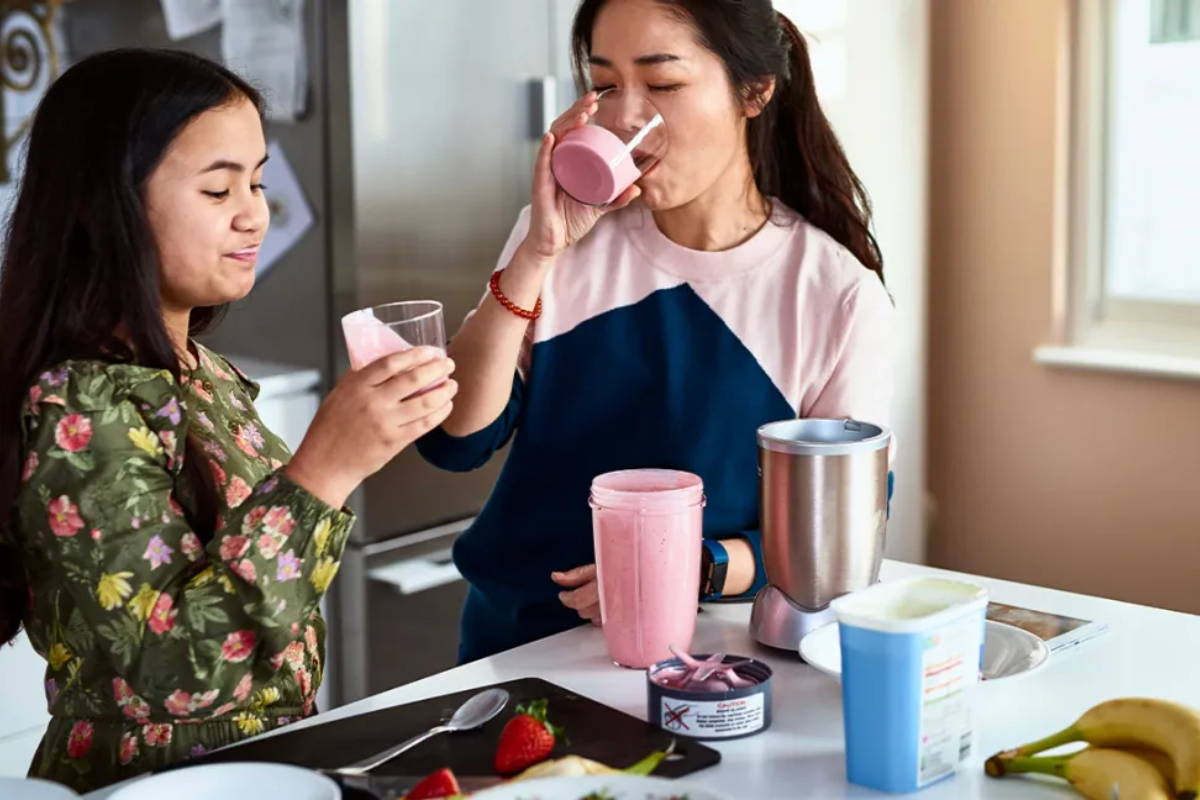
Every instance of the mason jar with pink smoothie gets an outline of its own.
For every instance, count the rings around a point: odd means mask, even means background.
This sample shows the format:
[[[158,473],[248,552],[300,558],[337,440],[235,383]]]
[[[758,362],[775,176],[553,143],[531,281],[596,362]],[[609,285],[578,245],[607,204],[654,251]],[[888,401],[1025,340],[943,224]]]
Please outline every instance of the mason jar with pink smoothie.
[[[620,666],[642,669],[671,657],[671,646],[684,652],[690,648],[695,628],[699,593],[704,497],[703,480],[688,472],[658,469],[641,469],[604,473],[593,480],[590,499],[603,631],[610,658]]]

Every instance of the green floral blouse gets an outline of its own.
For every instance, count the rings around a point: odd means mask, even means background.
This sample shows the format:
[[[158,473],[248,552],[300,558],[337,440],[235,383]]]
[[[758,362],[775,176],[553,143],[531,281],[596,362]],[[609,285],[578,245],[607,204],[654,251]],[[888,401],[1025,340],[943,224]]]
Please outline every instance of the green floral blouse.
[[[290,456],[285,445],[264,428],[252,405],[258,388],[221,357],[197,345],[200,365],[177,382],[167,371],[95,361],[71,361],[43,374],[30,389],[24,417],[23,483],[16,507],[15,537],[22,548],[33,593],[25,624],[34,647],[48,662],[45,685],[51,720],[29,772],[85,791],[195,755],[311,714],[322,673],[325,630],[317,605],[335,575],[352,519],[288,480],[280,468]],[[207,542],[190,529],[183,512],[194,496],[181,471],[187,434],[203,449],[223,498],[214,536]]]

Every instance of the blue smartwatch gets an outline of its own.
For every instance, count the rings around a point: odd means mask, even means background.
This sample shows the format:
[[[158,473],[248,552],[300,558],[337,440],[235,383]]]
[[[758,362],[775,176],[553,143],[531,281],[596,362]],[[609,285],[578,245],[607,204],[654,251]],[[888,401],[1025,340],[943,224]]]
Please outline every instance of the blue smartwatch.
[[[722,598],[728,569],[728,552],[724,545],[718,540],[703,538],[702,542],[701,563],[701,601],[712,601]]]

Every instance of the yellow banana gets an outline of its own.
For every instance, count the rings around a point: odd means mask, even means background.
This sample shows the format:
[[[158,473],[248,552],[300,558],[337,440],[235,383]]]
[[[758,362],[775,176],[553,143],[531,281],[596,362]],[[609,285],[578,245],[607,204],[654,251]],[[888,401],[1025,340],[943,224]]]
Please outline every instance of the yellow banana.
[[[511,782],[548,777],[569,777],[587,775],[625,773],[635,775],[650,775],[665,758],[675,751],[676,743],[673,739],[665,750],[654,751],[638,762],[622,770],[618,770],[597,761],[573,755],[542,762],[530,767],[512,779]]]
[[[1171,800],[1173,793],[1166,779],[1152,763],[1129,752],[1113,748],[1100,748],[1090,747],[1075,753],[1053,757],[1016,756],[1004,762],[1005,773],[1037,773],[1053,775],[1067,779],[1078,793],[1090,800],[1110,800],[1115,796],[1140,800]]]
[[[1140,747],[1123,747],[1116,748],[1149,762],[1162,774],[1169,786],[1174,786],[1175,780],[1175,771],[1174,764],[1166,754],[1158,750]]]
[[[620,772],[599,762],[574,755],[570,755],[561,758],[545,761],[530,767],[512,779],[511,782],[515,782],[539,778],[556,777],[569,777],[599,774],[612,774]]]
[[[1196,800],[1200,795],[1200,715],[1194,709],[1169,701],[1146,698],[1122,698],[1101,703],[1088,711],[1069,727],[1053,735],[992,757],[985,765],[988,775],[1003,775],[1014,759],[1026,757],[1064,744],[1080,741],[1104,748],[1143,747],[1161,751],[1171,760],[1174,776],[1174,797],[1178,800]]]

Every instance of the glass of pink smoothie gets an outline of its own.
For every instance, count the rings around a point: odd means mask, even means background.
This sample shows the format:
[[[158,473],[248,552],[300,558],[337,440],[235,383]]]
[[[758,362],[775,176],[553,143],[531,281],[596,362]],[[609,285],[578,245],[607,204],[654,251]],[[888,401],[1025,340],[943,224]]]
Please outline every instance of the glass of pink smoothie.
[[[599,206],[611,203],[631,185],[657,166],[667,151],[668,137],[663,117],[647,97],[638,92],[614,88],[602,92],[597,100],[598,110],[585,125],[565,134],[552,152],[551,165],[556,181],[571,197],[583,204]]]
[[[431,346],[445,351],[446,341],[442,303],[430,300],[396,302],[360,309],[342,317],[341,322],[351,367],[357,370],[384,356],[419,346]]]
[[[687,652],[693,638],[698,605],[704,496],[702,479],[693,474],[675,470],[641,469],[606,473],[593,479],[590,498],[603,630],[610,658],[621,667],[643,668],[672,657],[670,646]]]

